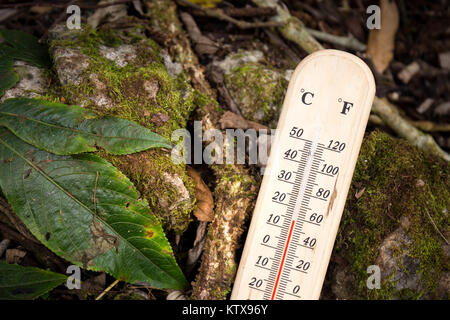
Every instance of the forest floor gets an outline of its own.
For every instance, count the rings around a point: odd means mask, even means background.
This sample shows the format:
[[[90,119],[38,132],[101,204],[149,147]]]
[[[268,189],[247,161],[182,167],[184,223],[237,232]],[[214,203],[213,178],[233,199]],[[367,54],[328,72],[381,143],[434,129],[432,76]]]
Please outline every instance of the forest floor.
[[[450,153],[450,29],[449,25],[450,13],[447,1],[396,0],[398,11],[397,17],[398,29],[390,39],[376,40],[369,38],[370,31],[366,26],[369,15],[365,12],[371,2],[363,0],[331,1],[307,0],[303,1],[285,0],[284,4],[292,16],[301,20],[306,27],[336,39],[340,37],[355,40],[359,49],[347,44],[341,45],[317,38],[323,47],[347,51],[360,57],[369,65],[376,79],[376,97],[386,99],[397,106],[402,118],[425,133],[430,134],[442,150]],[[243,0],[222,1],[191,1],[197,3],[213,3],[212,8],[206,8],[180,0],[177,5],[177,14],[188,13],[189,17],[180,17],[207,80],[217,94],[217,99],[222,109],[244,114],[226,79],[217,73],[217,63],[233,53],[257,50],[262,52],[264,64],[282,73],[295,68],[308,53],[296,43],[286,39],[275,27],[258,27],[254,24],[268,21],[277,14],[275,9],[262,8]],[[95,12],[102,9],[96,1],[54,1],[50,5],[45,1],[37,1],[31,5],[23,1],[3,1],[0,5],[0,28],[26,31],[46,43],[49,38],[49,31],[57,23],[65,22],[69,15],[65,11],[69,4],[79,4],[82,11],[82,24]],[[62,285],[48,293],[47,299],[93,299],[105,290],[115,279],[104,273],[83,270],[82,276],[85,284],[82,291],[71,291]],[[42,267],[42,258],[36,258],[35,245],[14,230],[2,228],[0,240],[11,239],[7,250],[16,250],[8,262],[18,262],[22,265]],[[106,294],[108,299],[164,299],[168,295],[166,291],[120,282]],[[199,222],[195,221],[189,225],[180,240],[173,230],[168,233],[169,241],[176,243],[178,258],[185,262],[199,229]],[[122,1],[126,9],[125,15],[149,21],[149,26],[153,25],[145,1]],[[193,166],[206,183],[206,187],[214,192],[218,172],[205,165]],[[340,254],[333,258],[323,297],[330,299],[343,298],[332,288],[335,275],[331,275],[339,264]],[[398,132],[375,115],[368,124],[367,135],[376,129],[398,138]],[[160,31],[150,27],[147,35],[163,47],[169,43]],[[200,261],[197,256],[197,262],[189,267],[188,281],[193,282],[200,271]],[[68,263],[46,251],[55,261],[55,271],[64,273]],[[248,119],[274,128],[274,118],[267,120]],[[388,45],[377,41],[392,41],[393,57],[384,51]],[[187,128],[191,130],[198,114],[193,112],[187,122]],[[210,11],[219,8],[226,18],[213,16]],[[99,25],[107,18],[93,22]],[[405,150],[401,147],[393,146],[395,150]],[[244,22],[253,25],[243,27]],[[31,252],[24,255],[20,252]]]

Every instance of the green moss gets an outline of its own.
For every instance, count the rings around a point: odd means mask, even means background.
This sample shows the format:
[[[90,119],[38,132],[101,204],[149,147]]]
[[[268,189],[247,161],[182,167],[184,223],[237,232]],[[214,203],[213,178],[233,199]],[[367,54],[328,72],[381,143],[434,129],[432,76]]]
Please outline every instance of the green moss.
[[[207,105],[212,103],[213,104],[223,112],[223,110],[219,105],[216,100],[215,100],[209,96],[197,90],[195,90],[194,93],[194,103],[197,108],[202,109]]]
[[[160,28],[157,29],[163,31],[172,24],[180,24],[179,20],[177,16],[176,7],[175,3],[173,1],[163,0],[155,0],[146,3],[147,11],[147,15],[152,18],[150,22]],[[171,29],[175,30],[180,30],[183,28],[178,25]]]
[[[230,73],[225,75],[225,83],[233,98],[239,106],[244,117],[249,120],[259,122],[274,127],[276,125],[283,101],[288,82],[276,70],[258,63],[248,63],[235,67]]]
[[[120,39],[123,35],[120,30],[104,29],[94,29],[89,25],[83,25],[81,29],[77,30],[72,30],[68,34],[62,35],[62,39],[53,40],[50,44],[50,51],[55,47],[68,47],[80,49],[81,52],[89,56],[98,56],[99,44],[102,44],[106,46],[115,48],[124,42]]]
[[[169,139],[174,130],[185,127],[190,114],[194,108],[194,91],[191,87],[184,72],[174,77],[168,73],[160,55],[160,47],[153,40],[142,37],[141,30],[138,25],[126,32],[101,30],[94,30],[87,27],[69,40],[56,40],[52,42],[51,47],[63,46],[77,49],[89,59],[89,66],[81,73],[81,83],[77,85],[66,85],[61,87],[60,92],[67,103],[80,105],[95,111],[100,115],[111,115],[134,121]],[[111,162],[133,181],[140,192],[148,201],[153,213],[161,219],[165,227],[180,234],[185,231],[191,219],[191,213],[195,200],[193,183],[186,173],[184,165],[177,165],[172,162],[170,155],[160,150],[152,150],[127,156],[112,156],[102,153],[101,155]],[[110,47],[132,44],[135,53],[125,66],[120,66],[103,56],[98,48],[100,44]],[[181,179],[189,195],[188,200],[181,202],[180,190],[170,183],[170,178]]]
[[[364,140],[355,171],[352,184],[337,239],[335,250],[335,254],[342,256],[350,263],[352,271],[357,279],[357,293],[355,297],[362,298],[383,299],[396,297],[411,298],[420,298],[424,293],[432,297],[435,293],[439,279],[443,272],[450,271],[449,262],[443,251],[443,241],[433,225],[431,218],[442,233],[449,232],[449,222],[448,211],[450,196],[450,182],[448,163],[423,153],[403,140],[395,139],[384,133],[375,131]],[[386,279],[382,284],[381,290],[370,290],[366,288],[367,267],[376,263],[379,246],[385,237],[401,227],[400,218],[409,220],[407,225],[402,227],[411,239],[411,245],[401,247],[394,253],[400,257],[403,253],[409,258],[419,260],[418,270],[402,270],[408,272],[414,272],[421,278],[418,290],[407,289],[396,291],[394,286],[396,282]],[[354,196],[364,188],[365,189],[359,200]],[[399,268],[405,269],[400,260]]]

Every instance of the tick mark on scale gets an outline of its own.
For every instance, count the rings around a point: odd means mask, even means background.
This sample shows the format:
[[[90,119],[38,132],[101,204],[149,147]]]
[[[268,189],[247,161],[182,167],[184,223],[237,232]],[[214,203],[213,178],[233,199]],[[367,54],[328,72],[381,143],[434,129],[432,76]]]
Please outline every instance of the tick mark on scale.
[[[283,253],[280,264],[279,269],[277,273],[276,280],[272,292],[271,296],[271,300],[274,300],[277,292],[278,286],[283,269],[285,260],[287,254],[296,220],[299,219],[299,214],[302,207],[302,203],[304,200],[305,194],[307,187],[309,177],[310,179],[315,154],[318,146],[319,137],[321,128],[317,127],[314,134],[314,137],[311,148],[308,152],[304,175],[300,184],[300,188],[297,194],[297,197],[292,217],[292,220],[287,238],[284,246]]]

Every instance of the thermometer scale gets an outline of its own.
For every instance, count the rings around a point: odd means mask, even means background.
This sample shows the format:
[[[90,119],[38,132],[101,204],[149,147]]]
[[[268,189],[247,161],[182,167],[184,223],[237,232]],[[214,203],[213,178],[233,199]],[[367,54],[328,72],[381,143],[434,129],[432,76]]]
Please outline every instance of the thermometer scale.
[[[289,84],[272,147],[250,226],[232,293],[231,299],[258,299],[263,300],[314,299],[319,298],[361,144],[375,92],[375,85],[372,73],[365,63],[354,55],[336,50],[321,50],[303,59],[294,72]]]

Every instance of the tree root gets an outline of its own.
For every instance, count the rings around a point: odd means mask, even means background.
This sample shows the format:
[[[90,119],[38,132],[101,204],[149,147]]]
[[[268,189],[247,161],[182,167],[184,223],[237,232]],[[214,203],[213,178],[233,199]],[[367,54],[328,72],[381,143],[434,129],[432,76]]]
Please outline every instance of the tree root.
[[[277,21],[259,22],[249,22],[235,19],[225,13],[220,9],[210,9],[204,8],[200,6],[185,0],[176,0],[184,5],[194,8],[194,9],[203,11],[205,14],[207,16],[231,23],[235,25],[241,29],[264,28],[273,27],[279,27],[284,25],[286,23]]]

